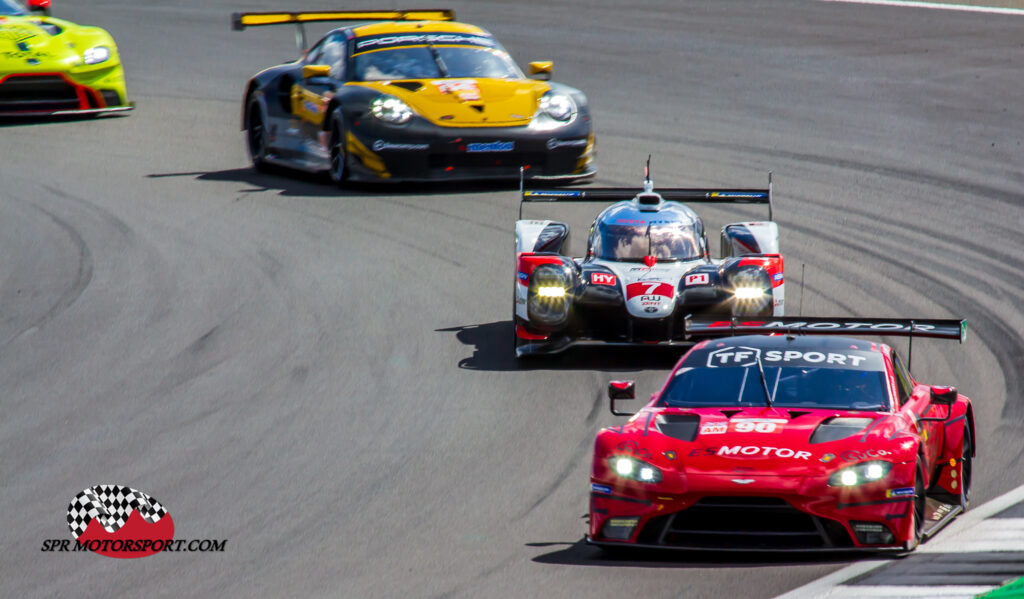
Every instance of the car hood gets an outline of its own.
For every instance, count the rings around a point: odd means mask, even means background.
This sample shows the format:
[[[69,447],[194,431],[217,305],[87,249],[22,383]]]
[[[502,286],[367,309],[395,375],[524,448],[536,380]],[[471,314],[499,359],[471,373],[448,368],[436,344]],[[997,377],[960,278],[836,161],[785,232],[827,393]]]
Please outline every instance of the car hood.
[[[531,121],[537,110],[541,96],[551,88],[547,83],[525,79],[521,80],[464,78],[460,79],[434,79],[364,82],[356,82],[347,84],[365,87],[400,98],[421,116],[438,126],[457,127],[525,126]]]
[[[619,434],[608,428],[611,433],[600,438],[608,455],[631,452],[661,468],[679,471],[686,475],[708,474],[750,476],[810,476],[827,474],[851,464],[876,459],[898,462],[914,459],[914,440],[909,434],[901,435],[901,420],[887,413],[818,410],[751,408],[743,409],[647,409],[638,413]],[[820,427],[834,427],[833,435],[815,434]],[[852,422],[851,426],[839,427],[836,423]]]
[[[14,17],[0,17],[0,73],[62,72],[106,68],[119,63],[114,42],[105,31],[99,28],[81,26],[55,18],[34,16]],[[110,59],[98,65],[84,65],[81,53],[94,45],[107,45],[111,53]]]

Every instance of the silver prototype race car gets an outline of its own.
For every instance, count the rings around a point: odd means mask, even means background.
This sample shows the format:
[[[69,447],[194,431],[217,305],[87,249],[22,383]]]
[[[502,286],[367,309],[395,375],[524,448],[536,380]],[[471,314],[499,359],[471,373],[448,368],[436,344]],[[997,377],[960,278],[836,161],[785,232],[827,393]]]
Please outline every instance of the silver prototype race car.
[[[579,344],[639,345],[644,344],[687,344],[684,322],[686,315],[757,316],[784,315],[784,276],[777,224],[772,221],[771,179],[766,189],[654,189],[647,167],[643,189],[617,188],[589,188],[585,190],[522,190],[519,217],[515,226],[514,345],[516,357],[560,352]],[[522,219],[522,202],[614,202],[599,214],[590,228],[585,257],[568,257],[562,252],[569,235],[569,225],[559,221]],[[739,203],[768,205],[769,221],[730,223],[721,230],[721,258],[711,259],[703,220],[687,203]]]

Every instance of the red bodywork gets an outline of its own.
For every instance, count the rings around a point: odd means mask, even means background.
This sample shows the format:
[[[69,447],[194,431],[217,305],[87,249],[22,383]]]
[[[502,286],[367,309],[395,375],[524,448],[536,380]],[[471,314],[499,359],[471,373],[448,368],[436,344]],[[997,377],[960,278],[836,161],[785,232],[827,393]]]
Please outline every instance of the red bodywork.
[[[603,546],[630,545],[719,550],[789,550],[912,549],[915,545],[913,492],[918,462],[924,464],[923,487],[929,496],[959,496],[963,474],[961,468],[964,433],[969,429],[973,440],[973,416],[969,399],[959,394],[950,407],[931,404],[932,388],[908,377],[912,393],[901,403],[892,348],[881,344],[858,343],[882,354],[891,410],[875,412],[787,407],[682,408],[658,406],[658,399],[691,353],[718,341],[705,341],[695,346],[679,362],[660,391],[623,426],[603,429],[597,435],[592,466],[589,541]],[[881,480],[850,487],[828,486],[828,476],[845,467],[871,460],[891,461],[893,469]],[[871,418],[871,422],[857,433],[832,441],[810,444],[812,434],[821,423],[835,417]],[[617,475],[611,459],[624,454],[659,468],[661,481],[648,483]],[[890,543],[862,543],[850,522],[880,524],[893,534]],[[690,442],[671,436],[670,423],[699,417],[696,436]],[[757,346],[757,337],[733,337],[731,342]],[[921,416],[945,416],[943,421],[918,421]]]

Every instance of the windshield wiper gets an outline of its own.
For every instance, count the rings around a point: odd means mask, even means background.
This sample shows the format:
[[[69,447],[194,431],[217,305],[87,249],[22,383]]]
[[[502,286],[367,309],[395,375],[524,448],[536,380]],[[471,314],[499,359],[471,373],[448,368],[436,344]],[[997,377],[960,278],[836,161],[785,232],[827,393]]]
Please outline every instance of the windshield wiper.
[[[773,399],[769,391],[762,362],[759,353],[756,358],[760,379],[766,402],[768,408],[773,409]]]
[[[445,63],[441,57],[439,51],[435,48],[433,44],[428,44],[428,49],[431,54],[433,59],[441,74],[443,78],[448,78],[448,71]]]

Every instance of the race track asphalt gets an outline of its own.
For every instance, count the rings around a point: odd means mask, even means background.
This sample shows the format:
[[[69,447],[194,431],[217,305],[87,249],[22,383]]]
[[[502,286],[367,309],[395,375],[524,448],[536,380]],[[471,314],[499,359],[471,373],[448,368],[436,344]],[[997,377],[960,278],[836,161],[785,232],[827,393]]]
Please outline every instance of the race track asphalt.
[[[109,28],[119,42],[137,111],[123,118],[0,125],[0,540],[0,595],[8,597],[607,597],[766,598],[833,571],[852,559],[693,555],[617,560],[583,544],[591,444],[597,428],[618,422],[605,410],[604,387],[610,377],[635,377],[641,397],[654,391],[677,354],[652,351],[587,351],[520,369],[509,356],[515,188],[498,185],[359,188],[340,193],[314,178],[252,172],[238,127],[240,94],[249,75],[296,55],[289,27],[230,31],[231,11],[282,8],[273,2],[83,0],[54,3],[56,15]],[[554,59],[556,79],[581,88],[590,97],[599,136],[599,185],[637,185],[648,152],[661,186],[760,185],[773,170],[791,314],[821,315],[966,317],[970,328],[966,344],[934,341],[914,344],[914,372],[923,381],[954,384],[974,399],[979,433],[974,501],[981,502],[1019,485],[1024,471],[1024,336],[1024,175],[1022,169],[1024,58],[1020,17],[791,0],[621,1],[449,2],[461,19],[491,29],[519,61]],[[64,516],[68,503],[81,489],[103,483],[125,484],[151,493],[173,514],[178,539],[228,539],[224,553],[176,553],[136,560],[39,551],[44,540],[69,538]],[[761,214],[704,209],[712,228]]]

